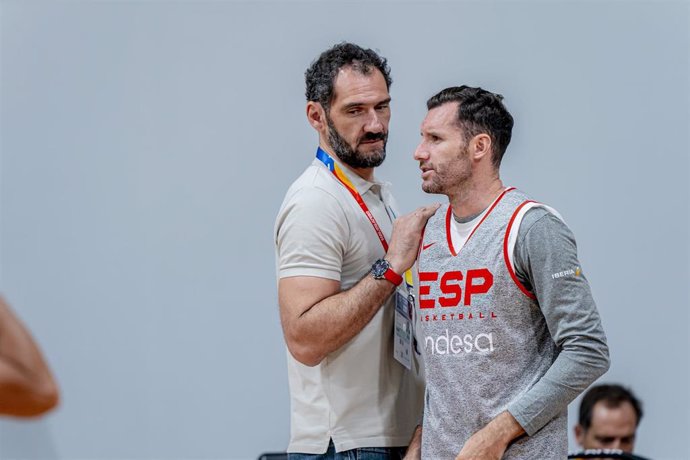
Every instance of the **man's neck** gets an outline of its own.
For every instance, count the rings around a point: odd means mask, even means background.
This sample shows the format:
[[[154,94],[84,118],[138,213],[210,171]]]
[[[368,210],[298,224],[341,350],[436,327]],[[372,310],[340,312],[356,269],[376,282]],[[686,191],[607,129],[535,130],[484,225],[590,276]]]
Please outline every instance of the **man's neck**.
[[[448,194],[454,217],[460,221],[465,221],[472,216],[476,216],[485,210],[500,194],[505,189],[499,177],[493,177],[486,181],[473,181],[461,189],[452,192]]]

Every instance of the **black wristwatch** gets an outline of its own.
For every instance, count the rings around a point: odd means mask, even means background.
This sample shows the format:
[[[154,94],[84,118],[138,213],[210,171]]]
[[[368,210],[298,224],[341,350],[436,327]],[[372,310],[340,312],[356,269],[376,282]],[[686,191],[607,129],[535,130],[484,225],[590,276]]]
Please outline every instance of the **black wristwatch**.
[[[402,276],[393,271],[388,261],[384,259],[378,259],[373,265],[371,271],[375,279],[383,279],[387,280],[396,286],[399,286],[403,280]]]

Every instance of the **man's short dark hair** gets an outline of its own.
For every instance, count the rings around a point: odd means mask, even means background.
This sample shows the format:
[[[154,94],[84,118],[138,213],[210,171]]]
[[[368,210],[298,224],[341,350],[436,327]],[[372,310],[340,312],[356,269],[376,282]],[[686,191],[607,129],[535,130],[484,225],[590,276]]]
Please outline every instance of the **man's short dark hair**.
[[[306,97],[307,101],[319,102],[328,113],[334,95],[334,85],[336,76],[341,68],[350,67],[364,75],[368,75],[375,68],[383,74],[388,90],[392,82],[390,75],[390,69],[387,64],[387,60],[371,49],[366,49],[351,43],[344,42],[335,45],[321,54],[310,66],[305,72],[306,88]]]
[[[511,139],[514,120],[502,102],[504,96],[476,87],[464,86],[446,88],[430,98],[427,102],[428,111],[447,103],[458,102],[458,124],[462,131],[466,142],[477,134],[486,133],[492,138],[492,162],[495,168],[499,167],[503,156]]]
[[[610,408],[615,408],[620,407],[623,403],[628,402],[631,404],[636,414],[636,426],[638,426],[643,414],[641,402],[637,399],[631,391],[620,385],[614,384],[604,384],[591,387],[584,395],[581,402],[579,410],[579,423],[586,432],[591,427],[593,410],[596,403],[601,402]]]

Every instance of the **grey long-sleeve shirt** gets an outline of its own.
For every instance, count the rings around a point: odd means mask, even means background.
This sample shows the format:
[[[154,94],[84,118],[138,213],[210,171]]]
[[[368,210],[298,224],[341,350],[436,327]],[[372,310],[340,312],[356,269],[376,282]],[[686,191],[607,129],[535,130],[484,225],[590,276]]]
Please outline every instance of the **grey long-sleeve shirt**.
[[[480,215],[467,222],[456,223],[450,206],[441,207],[427,223],[418,260],[419,337],[425,366],[426,394],[421,454],[425,458],[453,458],[469,438],[502,411],[509,410],[529,435],[515,441],[505,453],[505,458],[565,458],[567,450],[567,404],[608,368],[608,350],[597,310],[578,262],[574,237],[566,225],[545,206],[532,203],[528,195],[509,187]]]
[[[550,334],[560,350],[558,357],[544,376],[527,392],[507,408],[529,435],[533,434],[559,413],[575,398],[608,369],[609,363],[608,347],[597,309],[588,283],[580,268],[574,236],[564,222],[543,208],[533,208],[526,213],[520,226],[514,252],[514,263],[517,276],[524,285],[535,294],[546,321]]]

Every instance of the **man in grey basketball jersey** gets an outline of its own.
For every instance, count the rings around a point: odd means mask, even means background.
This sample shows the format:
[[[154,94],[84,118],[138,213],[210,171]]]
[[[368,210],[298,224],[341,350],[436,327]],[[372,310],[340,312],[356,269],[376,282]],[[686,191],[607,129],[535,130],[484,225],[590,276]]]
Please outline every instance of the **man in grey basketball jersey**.
[[[567,404],[609,368],[608,348],[598,312],[577,257],[575,239],[556,211],[532,200],[519,190],[504,186],[499,175],[500,161],[511,139],[513,119],[502,103],[502,96],[481,89],[463,86],[444,89],[426,102],[429,110],[421,128],[422,139],[414,154],[422,172],[423,191],[447,195],[450,201],[428,220],[419,254],[418,339],[425,360],[427,389],[423,428],[418,430],[415,445],[421,440],[422,458],[495,459],[564,459],[567,455]]]

